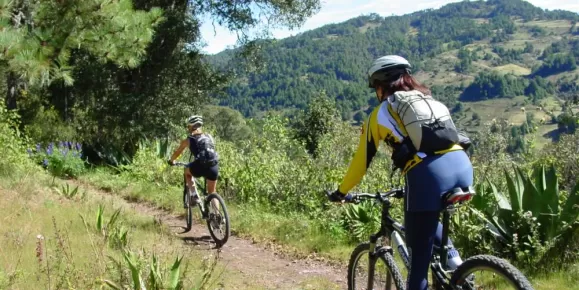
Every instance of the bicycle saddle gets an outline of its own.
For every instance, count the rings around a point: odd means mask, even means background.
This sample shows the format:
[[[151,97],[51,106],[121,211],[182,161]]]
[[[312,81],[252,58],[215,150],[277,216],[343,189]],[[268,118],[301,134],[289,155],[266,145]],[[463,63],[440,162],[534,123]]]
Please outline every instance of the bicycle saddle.
[[[449,206],[454,204],[466,202],[470,200],[471,200],[475,193],[474,187],[470,186],[469,187],[463,188],[458,187],[451,190],[442,195],[442,202],[444,206]]]

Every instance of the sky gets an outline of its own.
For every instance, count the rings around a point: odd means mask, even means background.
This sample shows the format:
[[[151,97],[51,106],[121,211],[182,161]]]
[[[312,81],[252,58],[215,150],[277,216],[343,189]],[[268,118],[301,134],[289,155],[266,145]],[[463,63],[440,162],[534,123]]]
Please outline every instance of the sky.
[[[431,8],[436,9],[447,4],[461,1],[453,0],[321,0],[321,8],[316,14],[311,17],[299,28],[294,30],[282,29],[277,29],[271,30],[273,37],[279,39],[295,35],[301,32],[314,29],[327,24],[342,22],[355,17],[365,14],[376,13],[382,16],[401,15],[411,13],[417,11]],[[231,47],[236,43],[237,37],[235,33],[231,33],[225,28],[220,26],[215,23],[215,28],[209,19],[203,19],[204,23],[201,27],[201,31],[203,40],[206,44],[202,49],[205,53],[214,54]],[[526,0],[535,6],[545,9],[553,10],[558,9],[571,11],[579,13],[579,0]]]

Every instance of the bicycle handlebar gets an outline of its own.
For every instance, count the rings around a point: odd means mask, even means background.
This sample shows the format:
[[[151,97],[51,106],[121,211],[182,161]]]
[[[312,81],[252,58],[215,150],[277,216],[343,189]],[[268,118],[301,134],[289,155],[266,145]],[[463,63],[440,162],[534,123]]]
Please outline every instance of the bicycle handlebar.
[[[175,162],[174,161],[173,166],[180,166],[185,167],[189,164],[187,163],[179,162]]]
[[[388,198],[392,197],[396,198],[400,198],[404,197],[405,192],[403,188],[398,188],[385,192],[378,192],[373,194],[369,193],[350,193],[353,197],[349,203],[357,203],[364,199],[376,199],[380,201],[381,202],[385,202]]]

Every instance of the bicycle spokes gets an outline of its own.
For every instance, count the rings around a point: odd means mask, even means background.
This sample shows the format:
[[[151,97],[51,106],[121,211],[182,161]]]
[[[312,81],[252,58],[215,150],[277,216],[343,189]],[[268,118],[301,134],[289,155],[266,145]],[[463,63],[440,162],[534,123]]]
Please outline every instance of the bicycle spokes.
[[[210,225],[213,228],[211,229],[218,230],[222,235],[224,230],[225,224],[225,220],[223,219],[223,215],[220,211],[219,208],[220,210],[219,204],[217,200],[212,200],[209,205],[208,208],[208,218]]]

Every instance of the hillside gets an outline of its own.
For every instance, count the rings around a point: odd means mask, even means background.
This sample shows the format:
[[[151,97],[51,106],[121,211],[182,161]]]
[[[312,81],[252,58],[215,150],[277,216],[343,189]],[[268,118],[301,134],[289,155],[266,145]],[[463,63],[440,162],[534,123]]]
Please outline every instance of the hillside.
[[[239,110],[246,116],[257,116],[261,111],[301,109],[307,105],[309,99],[323,90],[337,100],[344,119],[362,119],[375,102],[373,94],[366,86],[365,72],[372,59],[385,54],[399,54],[408,58],[414,65],[414,74],[422,81],[431,86],[436,96],[452,107],[463,125],[470,126],[508,114],[508,123],[521,124],[526,115],[519,109],[525,106],[527,111],[536,110],[536,119],[546,121],[552,114],[560,114],[562,101],[576,97],[579,92],[579,71],[576,64],[579,60],[579,14],[566,11],[546,11],[520,0],[488,0],[448,4],[437,10],[427,10],[401,16],[383,17],[374,14],[357,17],[342,23],[329,25],[288,38],[269,42],[263,46],[262,55],[264,62],[261,70],[247,72],[240,69],[224,95],[219,98],[219,103]],[[232,51],[225,51],[210,58],[214,65],[227,69],[243,67],[240,63],[224,65],[232,55]]]

